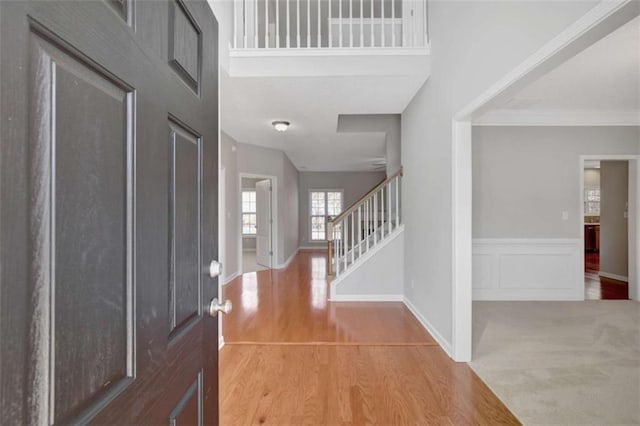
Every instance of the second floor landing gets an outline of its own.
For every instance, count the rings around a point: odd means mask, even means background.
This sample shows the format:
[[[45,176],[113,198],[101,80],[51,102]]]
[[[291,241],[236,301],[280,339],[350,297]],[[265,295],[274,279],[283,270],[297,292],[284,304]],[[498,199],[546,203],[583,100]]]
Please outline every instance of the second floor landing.
[[[424,81],[429,76],[430,58],[430,44],[428,32],[428,6],[426,0],[234,0],[227,3],[224,16],[228,19],[221,19],[221,38],[228,48],[227,71],[231,77],[290,77],[339,76],[399,76],[414,77]]]

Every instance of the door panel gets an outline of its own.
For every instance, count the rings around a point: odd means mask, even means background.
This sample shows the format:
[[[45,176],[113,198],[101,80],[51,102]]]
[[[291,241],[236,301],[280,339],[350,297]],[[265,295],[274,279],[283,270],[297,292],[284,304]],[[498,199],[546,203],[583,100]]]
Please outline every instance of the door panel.
[[[49,259],[36,260],[51,264],[53,277],[49,284],[53,293],[53,323],[50,330],[54,364],[54,421],[61,421],[95,397],[105,393],[133,373],[130,369],[132,350],[128,337],[131,333],[131,267],[126,263],[131,252],[128,247],[131,225],[127,217],[132,208],[128,200],[130,181],[127,175],[127,166],[132,146],[126,130],[131,113],[128,107],[128,92],[74,61],[64,64],[65,58],[50,65],[56,74],[51,79],[55,126],[49,146],[54,164],[52,171],[51,210],[46,216],[53,223],[52,248]],[[79,346],[91,356],[75,351]],[[86,333],[87,330],[101,330],[100,334]]]
[[[218,282],[206,275],[202,265],[217,257],[217,24],[206,2],[169,0],[149,2],[107,0],[91,2],[0,1],[0,308],[0,419],[8,424],[89,422],[116,424],[217,424],[217,320],[203,315],[210,299],[217,296]]]
[[[169,424],[172,426],[202,424],[202,407],[201,403],[202,399],[202,374],[198,373],[196,380],[190,385],[180,400],[171,412],[169,418]]]
[[[48,378],[33,389],[49,407],[41,415],[56,423],[73,416],[90,403],[98,403],[132,376],[132,307],[131,288],[133,276],[129,260],[131,253],[131,175],[126,172],[133,150],[133,139],[130,129],[133,104],[132,89],[107,75],[105,71],[87,63],[49,34],[47,41],[37,27],[30,34],[30,77],[35,85],[29,101],[34,130],[30,156],[34,160],[31,167],[32,221],[32,275],[35,279],[34,299],[37,308],[32,345],[40,355],[35,366],[36,375]],[[102,330],[100,337],[85,331],[98,328]],[[91,356],[74,351],[82,346]],[[84,125],[88,121],[93,122],[91,127]]]
[[[201,297],[200,293],[201,281],[199,248],[200,244],[200,208],[201,204],[200,193],[201,138],[174,122],[171,126],[171,153],[170,224],[170,241],[172,253],[171,257],[170,290],[169,308],[172,334],[180,330],[192,323],[200,315]]]
[[[180,3],[175,1],[171,1],[170,12],[170,34],[169,32],[170,63],[174,69],[194,92],[199,93],[201,52],[201,32],[198,26],[186,8]]]

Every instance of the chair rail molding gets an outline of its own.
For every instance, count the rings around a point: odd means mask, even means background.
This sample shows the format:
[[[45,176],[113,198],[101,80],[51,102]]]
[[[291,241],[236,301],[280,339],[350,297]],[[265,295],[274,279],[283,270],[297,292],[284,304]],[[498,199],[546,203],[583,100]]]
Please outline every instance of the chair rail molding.
[[[473,300],[584,300],[584,276],[580,273],[581,257],[580,239],[473,239]]]

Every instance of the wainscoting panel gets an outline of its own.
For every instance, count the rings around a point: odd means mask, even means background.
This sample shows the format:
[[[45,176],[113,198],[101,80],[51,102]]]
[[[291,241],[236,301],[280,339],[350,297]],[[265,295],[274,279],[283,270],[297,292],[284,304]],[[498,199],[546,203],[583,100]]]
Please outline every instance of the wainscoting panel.
[[[473,244],[473,300],[582,300],[584,296],[584,287],[581,258],[580,239],[474,239]]]

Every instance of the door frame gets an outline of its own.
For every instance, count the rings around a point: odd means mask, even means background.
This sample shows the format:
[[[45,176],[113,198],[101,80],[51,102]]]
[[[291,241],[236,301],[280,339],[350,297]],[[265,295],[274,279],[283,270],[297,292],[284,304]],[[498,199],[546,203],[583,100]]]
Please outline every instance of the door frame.
[[[618,155],[581,155],[579,158],[579,186],[580,190],[579,197],[579,210],[580,217],[578,222],[580,227],[579,232],[581,253],[579,265],[580,269],[579,276],[584,277],[584,268],[585,260],[583,251],[585,242],[584,225],[584,171],[586,162],[595,160],[600,161],[628,161],[629,165],[628,182],[629,180],[628,209],[628,274],[629,298],[633,300],[640,300],[640,268],[636,260],[640,251],[640,220],[637,218],[640,213],[640,175],[639,171],[640,161],[640,155],[628,155],[620,154]],[[586,283],[582,279],[583,296]]]
[[[226,251],[226,214],[227,208],[226,204],[227,186],[227,177],[226,168],[219,166],[218,173],[218,260],[222,267],[222,271],[218,279],[218,291],[219,299],[223,294],[222,287],[228,278],[226,269],[227,263],[227,258],[229,255]],[[223,326],[224,315],[218,315],[218,351],[224,346]],[[222,146],[221,140],[219,137],[219,149],[218,158],[221,159],[220,151]]]
[[[498,104],[507,100],[518,91],[557,66],[638,15],[638,3],[632,0],[615,0],[600,3],[531,55],[463,107],[452,117],[451,166],[452,250],[451,254],[452,298],[452,337],[449,355],[457,362],[471,362],[473,345],[472,334],[472,239],[472,127],[475,120]]]
[[[243,269],[242,264],[243,247],[242,240],[243,236],[242,231],[242,182],[242,178],[257,179],[261,179],[270,180],[272,185],[271,198],[271,216],[273,222],[271,228],[271,249],[272,253],[270,262],[271,266],[270,269],[274,269],[278,263],[278,246],[277,242],[278,228],[278,213],[277,192],[278,182],[276,176],[250,173],[239,173],[238,188],[239,188],[238,197],[238,251],[237,255],[238,263],[238,267],[241,276],[243,274],[242,269]]]

